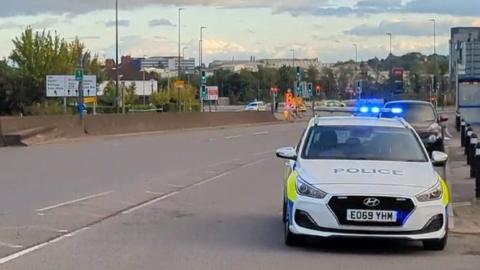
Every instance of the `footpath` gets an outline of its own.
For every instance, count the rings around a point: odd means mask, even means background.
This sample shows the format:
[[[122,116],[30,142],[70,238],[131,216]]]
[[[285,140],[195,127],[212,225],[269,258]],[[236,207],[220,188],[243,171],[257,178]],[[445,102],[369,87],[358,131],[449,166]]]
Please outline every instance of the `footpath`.
[[[447,180],[449,183],[452,193],[453,218],[450,223],[450,230],[452,233],[463,234],[476,234],[480,235],[480,200],[475,200],[475,178],[470,178],[470,168],[466,161],[466,157],[464,154],[464,148],[461,147],[460,137],[460,133],[456,131],[453,125],[449,125],[449,132],[452,137],[450,140],[446,141],[446,150],[449,155],[449,161],[447,167]]]

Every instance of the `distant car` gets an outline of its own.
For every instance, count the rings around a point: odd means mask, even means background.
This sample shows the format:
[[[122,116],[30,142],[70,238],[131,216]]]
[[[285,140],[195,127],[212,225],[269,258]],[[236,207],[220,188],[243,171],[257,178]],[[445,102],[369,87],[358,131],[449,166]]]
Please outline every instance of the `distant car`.
[[[398,116],[403,118],[410,123],[419,135],[423,143],[429,152],[438,151],[444,152],[444,127],[441,123],[448,121],[448,117],[445,115],[439,115],[434,106],[430,102],[411,100],[403,100],[399,101],[394,101],[386,103],[384,107],[398,111],[394,113],[382,113],[382,117],[391,117]]]
[[[266,111],[267,109],[267,108],[266,104],[262,101],[254,101],[256,102],[252,102],[247,105],[246,106],[244,110],[247,111]]]
[[[326,100],[321,103],[322,108],[323,107],[346,107],[345,103],[341,102],[337,100]]]

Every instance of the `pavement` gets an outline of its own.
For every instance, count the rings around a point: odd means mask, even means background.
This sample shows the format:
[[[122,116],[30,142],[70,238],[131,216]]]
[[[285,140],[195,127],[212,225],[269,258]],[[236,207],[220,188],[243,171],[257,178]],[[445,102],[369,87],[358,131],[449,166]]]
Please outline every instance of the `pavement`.
[[[470,178],[470,168],[466,161],[466,157],[460,143],[460,133],[455,130],[453,120],[449,121],[448,129],[452,137],[447,143],[446,150],[449,155],[449,162],[447,172],[447,179],[454,192],[453,196],[453,225],[450,229],[452,233],[471,235],[480,235],[480,201],[475,199],[475,178]],[[450,119],[454,119],[454,115],[450,115]]]
[[[306,123],[296,123],[150,134],[138,136],[112,137],[32,146],[28,148],[0,148],[0,269],[74,269],[219,269],[368,269],[454,269],[477,270],[480,262],[480,235],[452,234],[445,252],[424,251],[420,243],[386,240],[316,240],[297,248],[288,248],[283,243],[283,228],[281,218],[283,161],[274,158],[274,149],[296,144]],[[469,197],[467,185],[461,180],[452,182],[453,196],[460,203]]]

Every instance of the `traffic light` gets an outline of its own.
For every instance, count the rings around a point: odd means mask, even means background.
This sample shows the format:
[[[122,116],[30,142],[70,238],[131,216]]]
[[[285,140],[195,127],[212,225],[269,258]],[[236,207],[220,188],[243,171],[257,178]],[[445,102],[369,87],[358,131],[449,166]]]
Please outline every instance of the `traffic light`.
[[[316,87],[316,94],[319,95],[321,94],[321,85],[317,84]]]
[[[301,89],[300,85],[300,81],[296,81],[295,84],[295,89],[298,95],[298,93],[299,93]]]
[[[308,93],[310,97],[313,96],[313,84],[312,83],[308,83]]]
[[[202,70],[201,73],[201,80],[202,84],[206,84],[207,79],[206,75],[206,71],[204,70]]]
[[[201,91],[202,99],[206,99],[207,95],[208,95],[207,91],[207,87],[206,85],[202,85],[201,87]]]
[[[300,67],[296,67],[296,74],[297,78],[300,78],[301,76],[301,68]]]

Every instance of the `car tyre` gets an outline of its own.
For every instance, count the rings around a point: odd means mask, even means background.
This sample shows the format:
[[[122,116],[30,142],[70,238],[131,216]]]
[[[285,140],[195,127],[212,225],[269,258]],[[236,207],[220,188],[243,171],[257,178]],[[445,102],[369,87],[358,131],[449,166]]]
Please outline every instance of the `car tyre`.
[[[284,221],[284,236],[285,244],[290,247],[297,246],[301,244],[303,239],[301,235],[298,235],[291,232],[289,228],[289,223],[288,219],[285,223]]]
[[[433,239],[423,240],[423,245],[425,250],[438,251],[444,250],[447,244],[448,236],[448,231],[447,231],[444,237],[440,239]]]

